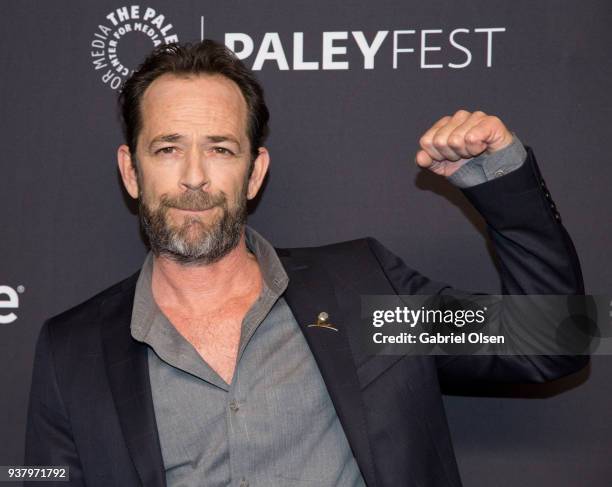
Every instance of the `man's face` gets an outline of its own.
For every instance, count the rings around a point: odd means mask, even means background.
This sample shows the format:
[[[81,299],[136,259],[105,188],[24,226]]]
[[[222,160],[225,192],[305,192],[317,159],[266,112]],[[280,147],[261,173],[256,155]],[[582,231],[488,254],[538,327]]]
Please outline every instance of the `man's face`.
[[[136,153],[138,169],[135,183],[122,157],[122,147],[119,151],[121,172],[128,191],[139,198],[141,224],[148,236],[153,251],[185,264],[205,264],[217,261],[238,245],[246,219],[246,200],[255,197],[267,168],[267,153],[262,148],[250,179],[248,172],[251,154],[247,132],[247,105],[237,85],[223,76],[201,76],[179,77],[172,75],[163,75],[152,83],[144,93],[141,104],[142,129],[139,134]]]

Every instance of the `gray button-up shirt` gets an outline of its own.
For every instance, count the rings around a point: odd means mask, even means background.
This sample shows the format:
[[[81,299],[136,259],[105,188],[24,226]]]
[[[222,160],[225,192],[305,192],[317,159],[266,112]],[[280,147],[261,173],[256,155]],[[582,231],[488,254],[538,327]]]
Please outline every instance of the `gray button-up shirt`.
[[[227,384],[200,356],[194,348],[176,329],[157,307],[151,292],[152,254],[147,256],[137,284],[130,332],[134,338],[149,345],[148,359],[154,407],[168,486],[263,486],[267,487],[284,486],[365,486],[364,482],[313,356],[294,316],[282,296],[287,286],[288,278],[272,246],[253,230],[247,227],[247,244],[258,260],[263,276],[263,291],[243,320],[236,366],[231,384]]]

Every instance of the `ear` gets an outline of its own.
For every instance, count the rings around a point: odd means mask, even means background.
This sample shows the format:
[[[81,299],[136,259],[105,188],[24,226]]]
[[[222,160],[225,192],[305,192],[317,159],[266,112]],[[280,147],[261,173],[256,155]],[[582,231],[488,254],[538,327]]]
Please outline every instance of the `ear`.
[[[127,145],[124,144],[118,147],[117,156],[118,166],[120,171],[123,183],[127,191],[132,198],[136,199],[139,194],[139,189],[135,166],[134,166],[130,151]]]
[[[254,198],[259,191],[269,167],[270,159],[269,152],[263,147],[258,148],[258,155],[254,162],[254,165],[252,173],[249,179],[247,197],[249,200]]]

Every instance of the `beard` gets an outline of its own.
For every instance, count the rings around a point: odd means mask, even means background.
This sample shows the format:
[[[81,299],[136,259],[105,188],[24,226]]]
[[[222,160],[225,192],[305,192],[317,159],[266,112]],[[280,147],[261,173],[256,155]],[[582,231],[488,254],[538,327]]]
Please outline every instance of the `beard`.
[[[139,198],[139,213],[141,227],[148,238],[151,249],[156,256],[165,256],[178,263],[185,265],[204,265],[216,262],[226,255],[238,245],[246,223],[247,211],[246,196],[247,186],[246,182],[237,194],[235,206],[229,208],[227,196],[223,191],[213,194],[199,190],[192,190],[177,196],[162,195],[156,208],[151,208],[144,193]],[[204,222],[200,216],[190,215],[180,217],[180,223],[172,224],[167,211],[172,208],[195,211],[202,211],[206,210],[221,211],[221,215],[209,223]]]

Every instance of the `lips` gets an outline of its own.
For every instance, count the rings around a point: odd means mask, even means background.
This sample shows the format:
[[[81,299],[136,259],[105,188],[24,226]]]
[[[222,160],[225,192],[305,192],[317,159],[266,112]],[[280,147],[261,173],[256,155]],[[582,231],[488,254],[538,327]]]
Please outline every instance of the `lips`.
[[[212,209],[218,206],[219,205],[212,205],[214,206],[200,207],[187,207],[173,206],[169,206],[169,208],[180,209],[178,210],[189,211],[197,211],[195,212],[206,211]]]
[[[197,192],[190,192],[176,197],[162,197],[160,204],[168,208],[172,208],[185,211],[189,211],[200,212],[210,210],[216,207],[223,207],[227,201],[223,193],[217,194],[213,194]]]

